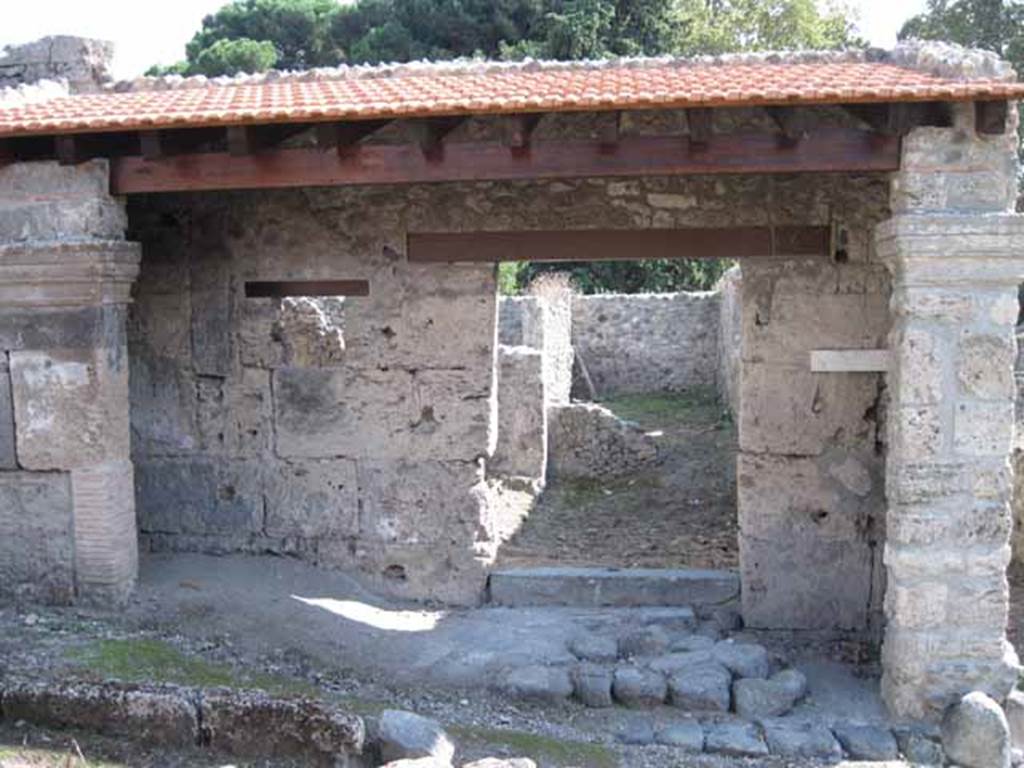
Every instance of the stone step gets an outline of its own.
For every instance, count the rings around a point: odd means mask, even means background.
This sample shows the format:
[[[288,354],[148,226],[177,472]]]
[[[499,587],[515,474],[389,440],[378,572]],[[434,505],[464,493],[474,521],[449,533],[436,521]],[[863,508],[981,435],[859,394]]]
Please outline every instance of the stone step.
[[[495,571],[491,573],[489,582],[490,602],[505,606],[568,606],[591,607],[692,606],[698,608],[731,604],[739,598],[740,585],[738,574],[732,571],[677,569],[634,569],[559,567],[538,567]]]

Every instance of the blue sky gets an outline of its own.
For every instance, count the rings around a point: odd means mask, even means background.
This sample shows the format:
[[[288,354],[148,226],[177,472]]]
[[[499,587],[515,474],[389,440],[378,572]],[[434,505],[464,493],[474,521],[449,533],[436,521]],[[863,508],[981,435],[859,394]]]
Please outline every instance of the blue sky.
[[[49,34],[69,34],[113,40],[116,45],[115,76],[128,77],[139,74],[153,63],[171,63],[182,58],[184,45],[198,27],[203,16],[217,9],[226,0],[36,0],[18,4],[17,9],[6,9],[0,31],[0,45],[30,41]],[[860,33],[874,44],[883,47],[891,46],[903,21],[924,7],[925,0],[853,0],[851,4],[858,10]]]

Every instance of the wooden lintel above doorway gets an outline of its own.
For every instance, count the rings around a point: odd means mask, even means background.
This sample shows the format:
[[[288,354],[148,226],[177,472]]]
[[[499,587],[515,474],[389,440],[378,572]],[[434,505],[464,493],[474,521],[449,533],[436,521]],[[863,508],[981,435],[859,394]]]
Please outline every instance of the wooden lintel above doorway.
[[[691,259],[773,257],[826,257],[830,255],[831,231],[829,227],[731,227],[630,230],[589,229],[582,230],[440,233],[409,233],[407,237],[407,256],[410,262],[427,263],[527,261],[616,261],[646,259]]]

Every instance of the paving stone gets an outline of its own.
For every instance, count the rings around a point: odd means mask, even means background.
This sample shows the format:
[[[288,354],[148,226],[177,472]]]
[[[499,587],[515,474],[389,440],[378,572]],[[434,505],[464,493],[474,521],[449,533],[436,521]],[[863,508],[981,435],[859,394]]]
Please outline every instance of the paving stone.
[[[692,632],[698,624],[697,617],[691,606],[669,606],[667,607],[641,608],[636,610],[636,620],[638,624],[645,626],[657,625],[671,633],[685,633]]]
[[[566,700],[573,692],[573,685],[568,671],[564,668],[534,665],[517,668],[511,671],[505,679],[504,690],[511,696],[516,698],[554,703]]]
[[[757,727],[753,723],[726,722],[713,724],[707,726],[705,741],[705,750],[710,753],[716,753],[730,756],[753,757],[760,757],[768,754],[768,748]]]
[[[772,676],[771,680],[781,684],[790,694],[795,702],[803,698],[807,693],[807,680],[805,675],[797,669],[787,669],[779,672]]]
[[[660,744],[671,746],[697,753],[703,751],[704,745],[704,728],[695,720],[684,720],[668,724],[657,731],[655,741]]]
[[[597,708],[609,707],[613,705],[612,692],[613,674],[609,669],[593,664],[582,664],[574,669],[572,676],[576,698],[588,707]]]
[[[767,651],[763,646],[751,643],[738,643],[731,640],[724,640],[715,645],[713,651],[716,660],[731,671],[738,677],[745,678],[768,678],[770,671],[770,664]]]
[[[670,702],[674,707],[698,711],[729,711],[730,703],[730,685],[733,677],[726,668],[713,662],[709,662],[681,670],[672,676],[669,683]]]
[[[651,660],[647,664],[650,668],[669,676],[686,669],[715,662],[711,653],[707,651],[693,651],[667,654]]]
[[[383,764],[380,768],[451,768],[451,763],[440,760],[436,758],[428,757],[424,758],[400,759]]]
[[[630,745],[648,745],[654,742],[655,736],[653,722],[649,717],[626,717],[616,732],[616,737],[619,742]]]
[[[709,620],[700,621],[695,633],[700,636],[705,637],[715,642],[720,641],[724,633],[716,622]]]
[[[894,733],[900,753],[908,762],[918,765],[931,765],[940,766],[944,764],[945,758],[942,746],[937,740],[927,733],[917,728],[894,728]]]
[[[618,643],[614,638],[590,633],[579,635],[571,640],[569,648],[572,653],[582,661],[601,662],[615,662],[618,657]]]
[[[667,692],[667,686],[664,676],[657,672],[632,666],[620,666],[615,670],[613,682],[613,694],[615,699],[626,706],[639,708],[656,706],[664,703]]]
[[[674,637],[669,650],[675,653],[705,651],[710,651],[714,646],[716,641],[713,638],[697,634],[688,634],[680,636]]]
[[[857,724],[841,724],[834,725],[832,730],[839,742],[850,757],[857,760],[876,761],[886,761],[898,759],[898,747],[895,737],[889,729],[877,726]]]
[[[619,655],[623,658],[648,657],[659,656],[668,650],[671,640],[666,630],[658,625],[644,627],[631,631],[619,638],[618,645]]]
[[[742,678],[735,681],[732,686],[733,704],[736,713],[742,717],[754,719],[761,717],[778,717],[786,714],[793,709],[795,701],[791,688],[783,682],[756,678]]]
[[[1006,716],[995,701],[979,690],[968,694],[948,708],[944,714],[941,725],[942,746],[948,760],[969,768],[1010,768],[1010,731]]]
[[[782,720],[761,720],[770,752],[774,755],[791,758],[816,759],[839,762],[843,757],[842,749],[830,730],[824,724],[807,722],[790,722]]]
[[[536,763],[532,760],[528,758],[504,758],[489,757],[463,764],[461,768],[537,768]]]
[[[396,710],[384,710],[378,720],[377,735],[382,759],[386,762],[404,759],[431,758],[446,763],[451,763],[455,750],[454,745],[438,722],[411,712]]]

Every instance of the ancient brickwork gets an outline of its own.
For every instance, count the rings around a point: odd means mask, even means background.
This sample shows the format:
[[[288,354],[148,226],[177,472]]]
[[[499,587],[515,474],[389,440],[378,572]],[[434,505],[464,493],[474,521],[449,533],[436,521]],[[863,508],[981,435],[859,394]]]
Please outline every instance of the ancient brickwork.
[[[487,465],[490,474],[525,478],[542,483],[546,476],[548,456],[548,413],[542,351],[533,347],[500,345],[498,349],[497,372],[497,443],[493,456]]]
[[[894,176],[892,194],[894,217],[878,227],[878,249],[893,273],[893,327],[889,342],[893,357],[887,472],[889,538],[885,556],[889,585],[886,601],[883,692],[895,713],[916,716],[936,716],[952,699],[978,688],[1002,699],[1016,681],[1017,658],[1005,638],[1008,592],[1005,570],[1009,560],[1011,473],[1009,462],[1014,424],[1015,323],[1018,315],[1017,286],[1024,276],[1024,220],[1010,213],[1015,202],[1016,133],[1013,119],[1002,136],[983,136],[975,133],[973,108],[957,107],[952,129],[916,129],[903,143],[903,170]]]
[[[621,294],[575,296],[573,306],[573,341],[590,374],[599,397],[660,391],[673,392],[695,387],[716,387],[718,346],[719,298],[717,293],[709,293]]]
[[[107,164],[98,161],[72,168],[50,163],[18,164],[0,170],[0,435],[0,590],[64,603],[76,595],[89,599],[121,598],[133,587],[137,566],[136,527],[129,456],[128,371],[125,329],[126,306],[139,257],[138,247],[122,240],[126,221],[122,207],[106,194]]]

